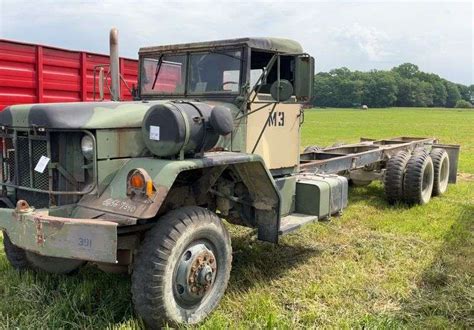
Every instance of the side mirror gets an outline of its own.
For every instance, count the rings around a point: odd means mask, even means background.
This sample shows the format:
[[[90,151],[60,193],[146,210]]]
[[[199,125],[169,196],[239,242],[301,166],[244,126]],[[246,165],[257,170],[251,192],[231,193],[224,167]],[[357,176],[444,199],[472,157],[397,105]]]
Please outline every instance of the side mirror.
[[[283,102],[288,100],[292,96],[294,91],[293,86],[288,80],[280,79],[278,82],[278,80],[273,83],[270,88],[270,93],[273,99],[279,102]]]
[[[311,99],[313,91],[314,79],[314,73],[315,67],[314,62],[314,58],[306,54],[302,55],[296,56],[295,61],[295,95],[298,100],[302,100],[307,101]]]

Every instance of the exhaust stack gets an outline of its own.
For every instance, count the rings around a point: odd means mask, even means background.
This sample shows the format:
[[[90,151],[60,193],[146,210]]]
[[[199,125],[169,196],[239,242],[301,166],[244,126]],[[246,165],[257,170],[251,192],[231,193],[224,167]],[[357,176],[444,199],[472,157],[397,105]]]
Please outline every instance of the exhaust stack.
[[[110,31],[109,42],[110,40],[110,63],[111,85],[111,101],[120,101],[120,82],[119,61],[118,38],[118,32],[117,28],[112,28]]]

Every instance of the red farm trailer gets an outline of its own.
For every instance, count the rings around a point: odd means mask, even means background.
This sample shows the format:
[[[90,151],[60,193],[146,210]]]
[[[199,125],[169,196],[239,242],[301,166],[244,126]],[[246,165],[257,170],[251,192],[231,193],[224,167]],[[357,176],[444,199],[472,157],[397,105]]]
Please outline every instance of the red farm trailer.
[[[110,56],[82,51],[77,51],[48,46],[13,41],[0,39],[0,110],[11,104],[42,103],[69,102],[77,102],[99,100],[99,77],[103,77],[104,91],[103,99],[110,99],[110,83],[109,68]],[[137,60],[125,58],[119,58],[119,67],[121,79],[120,100],[132,100],[131,89],[137,82]]]

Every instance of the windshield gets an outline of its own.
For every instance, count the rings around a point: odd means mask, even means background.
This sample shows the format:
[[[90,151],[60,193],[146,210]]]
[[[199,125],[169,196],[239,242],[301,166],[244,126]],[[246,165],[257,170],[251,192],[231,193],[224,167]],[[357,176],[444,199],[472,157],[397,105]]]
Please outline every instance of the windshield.
[[[144,58],[142,61],[141,80],[141,92],[145,94],[171,94],[176,95],[214,93],[218,92],[223,93],[234,93],[240,91],[240,82],[241,62],[242,50],[233,50],[231,51],[215,51],[203,53],[196,53],[177,55],[168,55],[162,54],[157,56]],[[189,69],[186,64],[189,55]]]
[[[173,94],[184,94],[184,86],[186,71],[186,55],[162,55],[157,58],[145,58],[142,63],[141,80],[142,93]]]
[[[240,85],[241,51],[235,51],[217,52],[193,54],[190,55],[190,69],[188,85],[188,92],[194,94],[198,94],[212,92],[238,92]]]

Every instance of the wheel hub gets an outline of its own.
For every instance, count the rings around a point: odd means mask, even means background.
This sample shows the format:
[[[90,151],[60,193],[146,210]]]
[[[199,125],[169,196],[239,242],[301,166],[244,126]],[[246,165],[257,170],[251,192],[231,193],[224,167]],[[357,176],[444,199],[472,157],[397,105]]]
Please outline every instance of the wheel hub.
[[[204,296],[210,291],[214,283],[217,267],[216,259],[212,250],[207,247],[204,243],[198,243],[185,250],[180,259],[175,278],[175,291],[177,294],[177,300],[187,305],[191,304],[195,304],[201,301]]]

